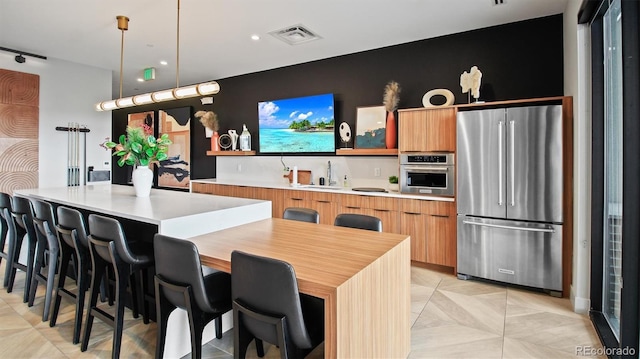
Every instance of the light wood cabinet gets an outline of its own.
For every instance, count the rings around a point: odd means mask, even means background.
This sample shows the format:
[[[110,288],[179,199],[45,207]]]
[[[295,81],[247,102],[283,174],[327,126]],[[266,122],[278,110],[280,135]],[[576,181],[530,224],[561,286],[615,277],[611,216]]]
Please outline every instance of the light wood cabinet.
[[[333,193],[319,192],[309,192],[310,202],[310,208],[316,210],[320,215],[320,223],[323,224],[333,225],[338,209],[339,195]]]
[[[456,214],[454,202],[433,201],[416,199],[404,199],[391,197],[351,194],[321,191],[263,188],[231,185],[192,183],[192,191],[219,195],[268,200],[272,201],[272,217],[281,218],[285,208],[290,207],[312,208],[320,213],[320,223],[333,225],[336,215],[340,213],[350,213],[370,215],[381,219],[384,232],[407,234],[411,236],[411,259],[414,261],[456,268]]]
[[[445,108],[413,109],[399,110],[399,145],[398,147],[400,152],[455,152],[456,144],[456,108],[450,107]]]
[[[400,199],[400,232],[411,235],[411,260],[456,268],[457,259],[456,244],[456,223],[455,202],[426,201],[409,199]]]

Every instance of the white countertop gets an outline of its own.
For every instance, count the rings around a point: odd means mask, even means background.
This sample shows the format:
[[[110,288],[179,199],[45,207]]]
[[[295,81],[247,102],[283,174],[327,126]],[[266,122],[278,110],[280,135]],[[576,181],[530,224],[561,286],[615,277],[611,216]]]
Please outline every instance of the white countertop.
[[[286,189],[323,192],[342,194],[359,195],[376,196],[409,199],[413,199],[439,201],[454,202],[456,198],[450,197],[437,196],[404,194],[397,192],[369,192],[353,191],[351,187],[334,187],[318,186],[310,187],[303,185],[296,187],[288,185],[283,181],[278,183],[251,180],[233,181],[218,180],[214,178],[215,179],[205,179],[191,180],[191,183],[212,183],[224,185],[229,185],[279,189]]]
[[[118,185],[89,185],[85,186],[50,188],[42,188],[15,190],[16,194],[40,199],[90,211],[106,214],[157,225],[159,233],[185,238],[271,217],[271,202],[259,200],[201,194],[170,190],[152,189],[149,197],[136,197],[134,188],[130,186]]]

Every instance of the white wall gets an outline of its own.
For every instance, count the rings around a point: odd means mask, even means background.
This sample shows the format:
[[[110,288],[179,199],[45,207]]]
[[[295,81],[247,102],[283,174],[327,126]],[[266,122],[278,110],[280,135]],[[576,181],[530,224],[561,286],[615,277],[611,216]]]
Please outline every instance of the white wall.
[[[569,0],[564,16],[564,73],[565,95],[573,96],[574,109],[574,225],[573,248],[573,272],[571,292],[571,301],[576,312],[585,313],[590,309],[590,259],[591,233],[590,228],[591,214],[591,133],[590,92],[590,67],[589,30],[587,25],[577,25],[577,16],[582,0]]]
[[[66,186],[67,182],[66,172],[67,166],[67,132],[55,131],[56,126],[66,127],[69,122],[76,122],[90,129],[86,136],[87,148],[87,166],[93,166],[97,169],[110,169],[111,154],[99,146],[111,133],[111,112],[97,112],[93,109],[95,103],[111,98],[112,71],[50,58],[43,60],[26,56],[26,62],[21,64],[14,61],[15,54],[0,51],[0,68],[39,75],[40,79],[39,112],[39,187],[51,187]],[[82,173],[81,185],[87,173]],[[81,144],[81,159],[83,149]],[[105,167],[104,162],[110,163]]]

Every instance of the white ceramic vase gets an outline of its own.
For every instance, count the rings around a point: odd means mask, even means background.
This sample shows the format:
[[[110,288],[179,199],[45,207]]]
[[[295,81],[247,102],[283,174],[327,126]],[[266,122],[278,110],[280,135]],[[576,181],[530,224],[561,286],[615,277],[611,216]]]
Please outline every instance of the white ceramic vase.
[[[137,166],[132,175],[132,180],[135,191],[137,197],[148,197],[153,183],[153,171],[147,166]]]

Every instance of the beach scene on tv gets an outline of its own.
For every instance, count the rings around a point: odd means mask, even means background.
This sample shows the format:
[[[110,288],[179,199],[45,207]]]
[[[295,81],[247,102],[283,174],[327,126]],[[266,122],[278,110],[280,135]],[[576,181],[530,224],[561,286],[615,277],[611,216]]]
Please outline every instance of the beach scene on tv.
[[[333,94],[319,95],[268,101],[258,102],[259,126],[259,152],[264,153],[309,152],[335,152],[334,115],[334,101]]]

